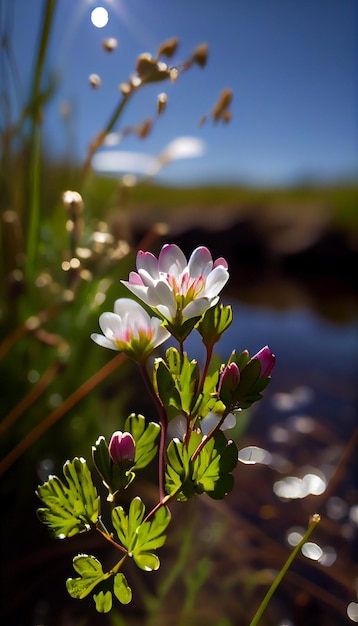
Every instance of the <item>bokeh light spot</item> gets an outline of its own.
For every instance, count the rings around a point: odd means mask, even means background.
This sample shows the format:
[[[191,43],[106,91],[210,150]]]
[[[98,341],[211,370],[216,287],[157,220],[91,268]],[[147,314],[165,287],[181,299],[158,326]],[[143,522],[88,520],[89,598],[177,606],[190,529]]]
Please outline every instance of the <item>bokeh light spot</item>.
[[[354,622],[358,622],[358,603],[352,602],[347,606],[347,614],[349,618],[350,619]]]
[[[108,12],[104,7],[99,6],[92,10],[91,15],[91,21],[93,25],[97,28],[102,28],[106,26],[108,22],[109,19]]]
[[[307,542],[302,546],[301,550],[303,555],[310,559],[318,561],[321,557],[322,557],[323,553],[322,549],[315,543],[311,542]]]

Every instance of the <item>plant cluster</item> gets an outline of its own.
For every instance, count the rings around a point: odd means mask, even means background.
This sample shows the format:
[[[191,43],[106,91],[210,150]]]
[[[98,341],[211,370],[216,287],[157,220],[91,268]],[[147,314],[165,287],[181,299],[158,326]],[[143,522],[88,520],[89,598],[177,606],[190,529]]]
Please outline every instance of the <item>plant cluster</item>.
[[[66,462],[63,469],[64,480],[52,475],[36,492],[44,505],[39,511],[39,516],[58,538],[66,538],[82,532],[97,531],[119,552],[119,558],[109,570],[105,571],[96,556],[81,554],[74,557],[73,566],[79,577],[67,579],[67,590],[72,597],[81,599],[92,593],[98,612],[108,612],[112,609],[113,595],[123,604],[129,603],[133,595],[122,569],[127,558],[132,558],[137,567],[146,571],[158,570],[160,562],[155,550],[164,545],[170,518],[169,503],[174,499],[183,502],[198,495],[205,494],[214,499],[222,499],[234,486],[233,472],[238,462],[238,451],[235,443],[225,432],[234,427],[241,411],[260,399],[269,382],[276,358],[266,346],[251,358],[247,351],[238,353],[234,349],[226,363],[217,364],[213,349],[232,322],[232,308],[219,303],[219,294],[229,278],[227,262],[222,257],[214,262],[206,246],[195,249],[188,260],[176,245],[163,245],[158,258],[151,253],[140,251],[137,256],[137,272],[130,273],[129,280],[123,282],[142,303],[129,298],[116,299],[113,312],[102,313],[98,321],[103,334],[92,333],[92,340],[101,346],[124,353],[138,364],[143,376],[143,383],[152,397],[157,411],[157,421],[149,422],[141,415],[131,414],[124,423],[124,430],[114,432],[108,443],[103,435],[99,437],[92,448],[94,466],[107,490],[107,502],[101,502],[86,460],[78,457]],[[139,494],[132,499],[127,510],[122,505],[123,492],[135,479],[138,471],[146,467],[156,457],[158,461],[158,502],[149,512]],[[206,357],[202,369],[196,359],[190,359],[184,348],[185,341],[193,331],[199,332],[205,348]],[[106,503],[111,509],[112,530],[108,530],[102,522],[102,512]],[[152,358],[155,350],[171,337],[174,342],[163,355]]]

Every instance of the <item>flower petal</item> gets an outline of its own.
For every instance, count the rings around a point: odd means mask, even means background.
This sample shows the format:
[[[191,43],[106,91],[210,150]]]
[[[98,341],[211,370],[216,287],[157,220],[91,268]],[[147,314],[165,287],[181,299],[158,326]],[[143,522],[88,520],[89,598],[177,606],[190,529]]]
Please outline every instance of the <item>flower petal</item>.
[[[187,305],[182,311],[183,319],[189,319],[194,317],[201,316],[211,305],[210,301],[206,298],[199,298],[201,299],[194,300]]]
[[[104,335],[109,339],[114,339],[120,337],[123,331],[123,323],[121,318],[117,314],[110,312],[106,312],[101,314],[99,318],[99,325]]]
[[[93,341],[102,347],[108,348],[114,350],[118,350],[116,346],[113,341],[110,340],[106,337],[100,334],[94,333],[93,332],[90,336]]]
[[[137,254],[136,261],[137,270],[140,274],[140,270],[144,270],[146,272],[154,278],[158,280],[159,279],[158,262],[157,258],[153,254],[149,252],[145,252],[140,250]]]
[[[129,298],[122,298],[116,300],[114,304],[114,308],[115,314],[123,319],[127,317],[129,323],[132,327],[135,322],[142,327],[145,327],[149,325],[151,319],[149,315],[141,305],[137,302]]]
[[[204,295],[209,298],[217,296],[224,286],[228,280],[229,276],[228,270],[221,265],[219,265],[211,271],[207,278],[205,288],[201,295]]]
[[[207,277],[211,271],[213,266],[212,256],[209,250],[206,247],[202,246],[195,249],[191,255],[188,263],[188,267],[189,273],[191,277],[196,278],[200,276]]]
[[[187,261],[185,256],[181,249],[177,245],[173,244],[167,244],[162,247],[158,260],[158,266],[159,272],[163,272],[166,274],[172,274],[176,277],[183,272],[187,265]]]

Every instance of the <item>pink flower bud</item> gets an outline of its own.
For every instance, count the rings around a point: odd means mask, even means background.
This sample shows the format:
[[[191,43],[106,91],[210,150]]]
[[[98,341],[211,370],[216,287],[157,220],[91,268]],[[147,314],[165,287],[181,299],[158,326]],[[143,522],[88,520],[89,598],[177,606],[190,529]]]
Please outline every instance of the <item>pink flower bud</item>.
[[[269,377],[271,374],[275,364],[276,358],[274,354],[272,354],[268,346],[263,347],[257,354],[252,357],[258,359],[260,363],[261,369],[260,377],[262,378]]]
[[[232,362],[224,368],[219,381],[219,393],[223,385],[230,387],[230,389],[234,389],[238,384],[240,380],[240,371],[236,363]]]
[[[113,462],[117,464],[121,464],[127,461],[133,462],[135,457],[135,442],[131,434],[127,432],[115,431],[112,436],[109,443],[109,453],[111,458]]]
[[[224,368],[219,380],[218,389],[218,393],[219,397],[226,406],[230,406],[232,402],[234,393],[240,381],[240,372],[239,368],[236,363],[232,362]]]

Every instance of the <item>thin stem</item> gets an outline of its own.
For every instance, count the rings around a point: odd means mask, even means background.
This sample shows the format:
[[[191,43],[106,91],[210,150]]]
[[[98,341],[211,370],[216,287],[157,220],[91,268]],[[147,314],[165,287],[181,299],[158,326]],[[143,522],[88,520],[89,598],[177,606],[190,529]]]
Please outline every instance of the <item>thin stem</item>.
[[[32,87],[29,106],[32,119],[32,126],[30,138],[31,154],[29,175],[30,174],[29,184],[30,192],[29,220],[27,246],[27,262],[26,267],[28,279],[32,280],[35,270],[38,245],[37,241],[40,217],[40,168],[41,146],[40,117],[41,119],[40,102],[40,93],[41,81],[48,45],[56,0],[47,0],[38,55],[35,68]]]
[[[165,450],[166,435],[168,422],[165,408],[160,399],[155,392],[151,383],[144,363],[140,366],[145,385],[154,402],[159,414],[159,420],[161,428],[160,437],[158,467],[159,497],[161,501],[165,498],[164,481]]]
[[[180,492],[181,488],[181,484],[175,491],[168,495],[163,497],[148,514],[144,520],[143,523],[144,523],[151,519],[155,514],[162,506],[165,506]]]
[[[220,428],[228,414],[229,413],[225,412],[214,428],[205,436],[203,438],[194,452],[191,459],[194,462],[200,453],[201,451],[208,442]]]
[[[303,546],[307,541],[314,529],[320,521],[320,517],[318,514],[314,514],[310,520],[309,526],[304,536],[294,549],[269,589],[249,626],[257,626],[257,625],[272,597],[288,570],[296,556]]]
[[[105,527],[101,519],[99,519],[96,526],[96,530],[108,541],[115,547],[119,550],[123,552],[127,557],[128,553],[127,549],[122,546],[115,541],[114,541],[112,537]],[[122,563],[124,559],[122,559],[120,563]]]
[[[197,394],[197,396],[202,392],[210,363],[211,361],[213,350],[213,345],[209,346],[206,346],[206,359],[202,374],[202,375],[199,387]]]
[[[104,129],[105,130],[100,131],[95,138],[91,143],[84,163],[82,175],[84,180],[90,168],[92,158],[94,154],[102,145],[107,134],[109,134],[113,128],[134,91],[134,90],[129,94],[123,95],[121,99]]]

